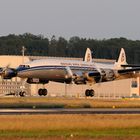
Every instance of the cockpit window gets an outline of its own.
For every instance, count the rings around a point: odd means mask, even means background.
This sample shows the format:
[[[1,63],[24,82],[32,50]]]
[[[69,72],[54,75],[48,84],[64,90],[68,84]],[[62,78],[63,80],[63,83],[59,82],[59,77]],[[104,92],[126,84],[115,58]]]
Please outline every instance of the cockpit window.
[[[25,68],[30,68],[30,66],[28,65],[21,65],[18,67]]]

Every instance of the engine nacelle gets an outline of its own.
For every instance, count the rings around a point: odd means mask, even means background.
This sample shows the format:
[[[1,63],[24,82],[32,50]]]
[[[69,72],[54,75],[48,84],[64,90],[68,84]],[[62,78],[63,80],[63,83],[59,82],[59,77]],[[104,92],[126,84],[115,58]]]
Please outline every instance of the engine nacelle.
[[[76,77],[74,80],[75,85],[76,84],[80,84],[78,85],[82,84],[86,84],[86,81],[84,77]]]
[[[90,73],[84,74],[85,80],[90,83],[97,83],[101,81],[101,73],[97,71],[96,72],[92,72]]]
[[[104,69],[106,70],[102,69],[101,70],[101,77],[102,81],[113,81],[115,78],[115,74],[113,70],[109,69]]]
[[[49,81],[45,79],[32,78],[28,78],[27,81],[27,83],[32,84],[40,84],[38,83],[45,84],[49,82]]]
[[[115,78],[115,74],[114,70],[108,69],[101,69],[95,72],[87,73],[86,72],[83,76],[83,82],[96,83],[109,81],[113,81]]]

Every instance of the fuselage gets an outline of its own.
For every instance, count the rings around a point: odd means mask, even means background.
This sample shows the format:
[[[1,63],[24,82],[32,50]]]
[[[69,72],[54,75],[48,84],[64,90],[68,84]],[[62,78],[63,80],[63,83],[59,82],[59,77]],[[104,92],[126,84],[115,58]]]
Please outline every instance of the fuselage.
[[[81,75],[88,72],[97,72],[97,69],[94,63],[81,61],[64,60],[52,59],[41,59],[39,60],[35,60],[24,64],[19,66],[17,69],[18,71],[17,76],[23,78],[34,78],[45,79],[49,81],[63,82],[71,77],[71,73],[74,75]]]

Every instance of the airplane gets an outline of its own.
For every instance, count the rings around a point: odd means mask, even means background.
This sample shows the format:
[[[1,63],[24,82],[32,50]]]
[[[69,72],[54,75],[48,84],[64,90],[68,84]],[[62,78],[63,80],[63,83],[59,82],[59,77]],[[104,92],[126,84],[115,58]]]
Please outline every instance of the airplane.
[[[58,82],[62,83],[71,84],[87,84],[91,85],[93,84],[122,79],[133,78],[140,76],[140,66],[131,65],[127,64],[126,60],[126,56],[125,52],[123,48],[121,48],[120,54],[118,60],[115,64],[111,65],[99,63],[98,64],[92,61],[92,55],[91,51],[88,47],[85,54],[85,56],[84,61],[74,60],[53,59],[46,59],[34,60],[23,64],[18,66],[16,69],[7,67],[3,68],[0,69],[0,74],[3,79],[10,79],[14,77],[19,77],[23,79],[27,79],[26,82],[30,84],[46,84],[50,81]],[[85,96],[90,96],[90,97],[94,96],[94,89],[90,88],[85,90]],[[43,88],[38,90],[38,95],[42,96],[46,96],[47,94],[47,89]],[[23,96],[24,93],[20,93],[20,96]]]

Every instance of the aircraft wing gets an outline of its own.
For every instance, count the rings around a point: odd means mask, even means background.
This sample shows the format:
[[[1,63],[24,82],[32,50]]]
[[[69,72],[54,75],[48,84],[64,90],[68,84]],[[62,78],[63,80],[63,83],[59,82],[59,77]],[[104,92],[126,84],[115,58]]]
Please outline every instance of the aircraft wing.
[[[136,66],[130,69],[124,69],[118,70],[118,73],[121,74],[125,74],[139,72],[140,74],[140,67]]]
[[[140,67],[133,67],[135,68],[123,69],[118,70],[108,69],[101,69],[101,71],[93,72],[89,72],[87,75],[86,80],[88,81],[92,81],[92,82],[94,81],[95,83],[104,82],[117,80],[122,79],[132,78],[136,78],[136,77],[140,76]]]
[[[123,67],[140,67],[140,65],[131,64],[128,64],[124,65],[120,65]]]

